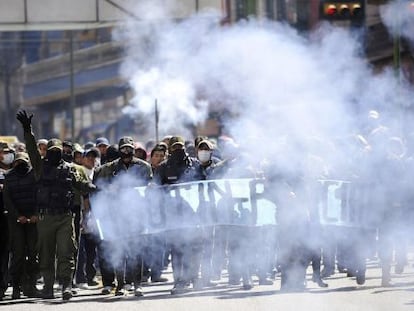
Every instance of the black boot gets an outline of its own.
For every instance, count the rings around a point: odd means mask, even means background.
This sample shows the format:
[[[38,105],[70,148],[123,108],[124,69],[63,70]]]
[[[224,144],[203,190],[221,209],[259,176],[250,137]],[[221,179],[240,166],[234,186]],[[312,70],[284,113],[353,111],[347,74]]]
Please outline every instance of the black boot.
[[[48,286],[44,286],[44,287],[41,293],[41,298],[44,299],[52,299],[56,298],[54,296],[53,287]]]
[[[72,290],[72,282],[70,281],[64,281],[62,285],[62,299],[66,301],[71,299],[73,297]]]
[[[27,278],[27,279],[24,286],[23,287],[23,295],[29,298],[40,298],[41,296],[41,291],[38,290],[36,286],[36,280],[37,282],[36,276],[34,276]]]
[[[35,285],[26,288],[23,293],[26,297],[31,298],[40,298],[41,296],[41,292],[37,289]]]
[[[356,281],[358,285],[363,285],[365,283],[366,279],[365,275],[365,271],[357,271],[356,277]]]
[[[20,299],[21,297],[21,287],[19,286],[13,286],[12,297],[12,299]]]

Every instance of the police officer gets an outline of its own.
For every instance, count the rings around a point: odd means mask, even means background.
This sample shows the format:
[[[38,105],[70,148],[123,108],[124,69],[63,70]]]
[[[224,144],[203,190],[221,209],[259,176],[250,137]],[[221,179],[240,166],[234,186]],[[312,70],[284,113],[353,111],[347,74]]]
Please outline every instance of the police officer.
[[[9,234],[7,216],[3,201],[3,184],[4,186],[5,173],[11,169],[14,158],[14,152],[6,142],[0,142],[0,301],[3,298],[8,286],[8,274],[9,252]]]
[[[201,179],[199,168],[199,161],[188,156],[185,149],[185,140],[180,136],[172,136],[169,140],[169,152],[170,156],[157,167],[154,173],[154,180],[156,184],[162,185],[175,184],[197,180]],[[196,247],[195,242],[196,237],[183,230],[179,229],[173,231],[167,242],[171,250],[174,284],[171,294],[177,294],[185,292],[189,287],[191,282],[198,282],[198,275],[195,275],[195,267],[190,265],[194,260],[193,256],[195,255],[193,248]],[[167,223],[175,219],[180,222],[180,218],[189,220],[191,222],[195,220],[196,216],[188,205],[182,200],[177,199],[173,201],[169,198],[170,201],[166,202],[167,219]],[[181,224],[172,224],[176,226]]]
[[[125,284],[124,274],[126,274],[127,281],[134,281],[134,290],[135,296],[142,296],[141,280],[143,263],[142,252],[142,241],[133,241],[137,244],[132,246],[127,250],[122,250],[123,253],[120,261],[115,263],[111,262],[109,250],[114,247],[110,242],[102,241],[99,246],[98,250],[104,288],[102,293],[109,294],[111,286],[113,286],[114,276],[113,270],[116,269],[117,285],[115,295],[123,295],[125,290],[130,289],[130,284]],[[133,186],[147,186],[152,178],[152,171],[150,165],[146,162],[138,158],[134,157],[134,140],[130,137],[126,136],[121,138],[119,142],[119,158],[100,167],[95,171],[94,178],[94,183],[105,187],[106,184],[113,183],[118,176],[125,175],[133,177],[136,182]],[[94,208],[92,204],[92,213]],[[126,262],[126,271],[124,269]]]
[[[30,165],[28,154],[24,153],[17,153],[13,165],[13,169],[7,173],[4,186],[4,200],[8,214],[11,237],[11,251],[12,257],[10,270],[13,288],[12,299],[19,299],[21,294],[22,286],[25,295],[29,297],[35,297],[39,296],[36,286],[36,277],[39,269],[37,252],[36,248],[37,238],[37,231],[36,224],[38,221],[38,212],[36,202],[36,183],[33,170]]]
[[[42,296],[45,300],[54,298],[53,287],[56,276],[62,285],[62,300],[68,300],[72,298],[72,278],[75,267],[74,252],[76,246],[74,242],[74,231],[72,211],[74,188],[86,193],[94,191],[96,187],[88,181],[82,180],[75,170],[62,159],[62,142],[58,139],[49,139],[47,146],[47,155],[42,159],[37,149],[35,138],[31,130],[31,120],[33,115],[28,116],[25,110],[17,112],[17,118],[23,127],[25,141],[34,172],[35,179],[38,183],[37,198],[37,204],[39,209],[38,236],[40,271],[44,279],[44,286]],[[55,277],[55,258],[57,258],[57,274]]]

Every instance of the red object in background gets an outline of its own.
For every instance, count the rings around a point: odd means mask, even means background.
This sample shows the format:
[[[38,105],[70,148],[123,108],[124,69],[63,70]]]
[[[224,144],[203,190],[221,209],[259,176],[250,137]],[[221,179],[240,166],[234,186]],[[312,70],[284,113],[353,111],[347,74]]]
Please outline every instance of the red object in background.
[[[337,9],[335,5],[328,5],[325,12],[327,14],[325,15],[332,16],[333,16],[337,14]]]

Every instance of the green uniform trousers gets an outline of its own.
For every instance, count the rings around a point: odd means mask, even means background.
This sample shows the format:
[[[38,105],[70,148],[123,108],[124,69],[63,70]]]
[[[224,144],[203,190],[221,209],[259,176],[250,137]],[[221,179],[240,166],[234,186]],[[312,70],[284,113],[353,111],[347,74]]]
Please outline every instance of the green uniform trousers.
[[[57,270],[56,277],[63,286],[70,286],[72,282],[72,278],[75,267],[74,255],[76,246],[75,241],[73,217],[71,213],[66,214],[54,215],[47,214],[40,218],[38,225],[38,243],[40,267],[40,272],[44,279],[45,289],[52,289],[55,279],[55,259],[57,259]]]

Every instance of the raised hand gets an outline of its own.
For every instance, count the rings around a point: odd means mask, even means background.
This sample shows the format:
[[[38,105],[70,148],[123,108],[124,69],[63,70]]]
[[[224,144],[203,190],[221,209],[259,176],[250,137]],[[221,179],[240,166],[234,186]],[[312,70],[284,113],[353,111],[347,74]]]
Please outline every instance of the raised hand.
[[[24,130],[30,130],[31,126],[31,121],[33,117],[33,114],[28,115],[26,111],[24,110],[22,110],[18,112],[16,116],[17,120],[22,124]]]

